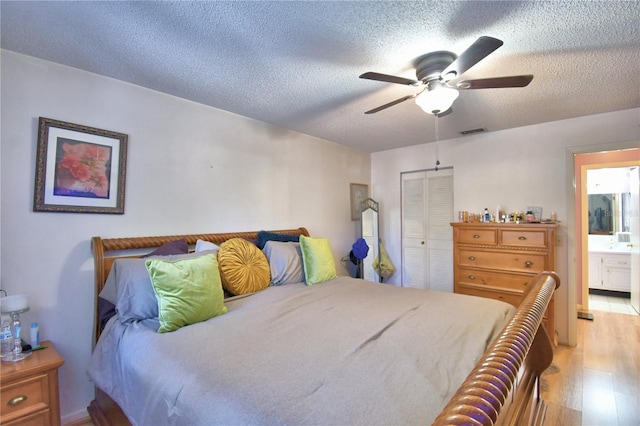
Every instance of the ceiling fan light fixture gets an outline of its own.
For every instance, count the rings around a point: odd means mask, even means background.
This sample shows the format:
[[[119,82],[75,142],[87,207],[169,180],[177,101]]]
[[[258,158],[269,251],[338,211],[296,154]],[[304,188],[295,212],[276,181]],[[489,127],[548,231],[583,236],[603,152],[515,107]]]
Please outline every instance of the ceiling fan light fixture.
[[[416,104],[427,113],[435,115],[445,112],[451,107],[454,101],[458,98],[459,94],[457,89],[442,85],[438,85],[437,87],[426,90],[417,96],[415,100]]]

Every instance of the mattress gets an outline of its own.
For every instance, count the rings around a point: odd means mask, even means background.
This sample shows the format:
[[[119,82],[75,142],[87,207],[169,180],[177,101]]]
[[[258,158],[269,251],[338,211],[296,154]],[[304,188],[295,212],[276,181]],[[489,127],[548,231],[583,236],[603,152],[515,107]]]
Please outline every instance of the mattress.
[[[345,277],[310,286],[300,283],[270,287],[258,293],[226,300],[227,313],[168,333],[157,333],[158,321],[147,320],[122,323],[116,315],[109,321],[96,346],[87,371],[93,382],[115,400],[134,425],[289,424],[423,424],[432,422],[516,310],[510,305],[499,301],[450,293],[398,287]]]

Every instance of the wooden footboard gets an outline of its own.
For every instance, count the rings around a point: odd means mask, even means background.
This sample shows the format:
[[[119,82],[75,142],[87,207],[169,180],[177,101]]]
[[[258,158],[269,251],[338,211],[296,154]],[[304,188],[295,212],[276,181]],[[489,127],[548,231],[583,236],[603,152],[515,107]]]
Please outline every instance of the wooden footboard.
[[[501,424],[512,425],[542,425],[546,406],[540,397],[539,382],[540,374],[552,363],[553,351],[550,339],[541,324],[544,313],[555,290],[560,284],[559,277],[553,272],[543,272],[536,276],[529,287],[529,291],[513,318],[486,352],[434,423],[438,425],[452,425],[456,424],[485,425]],[[114,259],[120,257],[129,257],[125,251],[152,248],[183,237],[190,244],[194,244],[198,238],[219,244],[231,238],[257,239],[257,231],[220,234],[199,234],[153,237],[104,239],[95,236],[91,241],[95,267],[96,309],[98,294],[102,289]],[[117,405],[106,393],[96,388],[96,397],[87,408],[95,425],[126,425],[130,423]],[[304,227],[291,230],[269,231],[284,234],[295,234],[310,235]],[[99,337],[101,331],[96,311],[95,340]],[[117,256],[106,257],[106,252],[118,252]]]
[[[550,339],[541,323],[545,311],[553,293],[560,283],[559,277],[553,272],[542,272],[535,277],[528,293],[513,318],[486,352],[435,421],[435,425],[491,425],[495,424],[514,425],[542,425],[546,407],[540,396],[539,382],[541,373],[550,366],[553,358],[553,349]]]

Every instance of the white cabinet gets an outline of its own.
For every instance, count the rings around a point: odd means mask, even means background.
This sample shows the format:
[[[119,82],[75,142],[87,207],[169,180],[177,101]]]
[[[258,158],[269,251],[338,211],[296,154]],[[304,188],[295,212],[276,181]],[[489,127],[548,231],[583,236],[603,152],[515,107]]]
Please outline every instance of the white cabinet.
[[[631,263],[630,254],[624,253],[605,253],[593,252],[589,254],[589,288],[594,289],[628,292],[630,291],[631,275]]]

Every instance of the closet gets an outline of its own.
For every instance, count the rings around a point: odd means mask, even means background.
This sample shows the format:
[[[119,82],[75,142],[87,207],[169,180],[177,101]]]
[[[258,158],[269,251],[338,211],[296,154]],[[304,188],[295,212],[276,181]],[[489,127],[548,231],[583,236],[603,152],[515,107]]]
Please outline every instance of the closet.
[[[402,286],[453,292],[453,243],[450,225],[453,215],[453,168],[446,168],[436,171],[432,170],[403,173],[401,177],[402,217]]]

